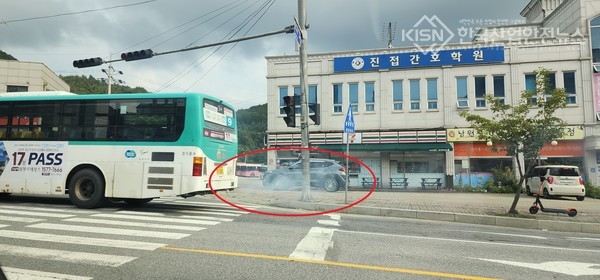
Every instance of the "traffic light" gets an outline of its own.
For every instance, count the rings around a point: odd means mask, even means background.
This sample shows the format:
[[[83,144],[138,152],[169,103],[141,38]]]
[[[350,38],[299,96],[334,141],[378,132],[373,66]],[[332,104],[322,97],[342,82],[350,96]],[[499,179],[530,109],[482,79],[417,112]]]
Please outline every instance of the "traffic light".
[[[285,105],[283,109],[286,115],[284,118],[284,122],[285,121],[287,126],[290,127],[296,127],[296,123],[295,108],[294,98],[291,96],[285,96],[283,98]]]
[[[154,54],[152,50],[150,49],[145,49],[145,50],[123,53],[121,55],[121,59],[126,61],[130,61],[144,59],[151,58]]]
[[[320,104],[316,103],[312,104],[309,104],[309,113],[311,109],[314,113],[313,115],[309,115],[309,117],[315,124],[316,125],[320,125]]]
[[[97,66],[101,65],[103,62],[102,58],[98,57],[94,58],[91,58],[79,60],[74,60],[73,62],[73,66],[77,68],[83,68]]]

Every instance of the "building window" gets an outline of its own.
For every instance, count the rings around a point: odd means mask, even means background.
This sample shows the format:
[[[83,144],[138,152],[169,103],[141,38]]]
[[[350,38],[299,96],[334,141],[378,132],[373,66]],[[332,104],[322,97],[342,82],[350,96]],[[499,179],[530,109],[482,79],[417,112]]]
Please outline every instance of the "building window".
[[[598,16],[593,19],[592,19],[590,23],[591,39],[592,51],[593,63],[599,65],[600,65],[600,16]]]
[[[556,88],[556,73],[549,73],[548,76],[548,87],[545,92],[545,96],[548,97],[549,97]]]
[[[374,82],[366,82],[365,85],[365,111],[374,111],[375,109],[375,89]]]
[[[403,110],[403,91],[402,86],[403,84],[401,80],[397,80],[399,81],[392,81],[393,101],[393,109],[394,111],[398,111]]]
[[[469,107],[468,100],[468,92],[467,81],[467,77],[458,77],[456,78],[457,84],[457,107],[462,108],[467,108]]]
[[[352,107],[353,114],[354,113],[358,113],[358,83],[350,83],[349,86],[349,100]]]
[[[333,87],[333,112],[336,113],[342,113],[343,95],[342,84],[334,84]]]
[[[484,76],[476,76],[475,79],[475,97],[476,107],[481,108],[486,106],[485,93],[486,95],[486,77]]]
[[[526,74],[525,77],[525,88],[526,92],[531,93],[533,93],[533,97],[528,100],[528,103],[537,103],[537,99],[536,82],[536,75],[534,74]]]
[[[576,93],[575,76],[575,72],[564,72],[563,75],[565,92],[567,96],[567,104],[576,104]]]
[[[409,81],[410,91],[410,102],[411,110],[420,110],[420,80],[418,79],[412,79]]]
[[[439,109],[438,108],[438,93],[437,78],[430,78],[432,79],[427,79],[427,89],[428,105],[428,109],[433,110]]]
[[[7,85],[7,92],[27,92],[28,90],[28,86],[23,86]]]
[[[310,85],[309,88],[308,103],[310,104],[314,104],[318,103],[317,89],[318,89],[317,85]]]
[[[286,96],[288,96],[288,90],[287,86],[285,87],[279,87],[279,92],[280,110],[280,115],[284,115],[285,113],[284,109],[283,109],[286,105],[283,99]]]
[[[504,77],[503,75],[497,75],[499,76],[494,76],[493,75],[494,97],[497,98],[501,99],[501,104],[504,104],[505,100],[505,92]]]

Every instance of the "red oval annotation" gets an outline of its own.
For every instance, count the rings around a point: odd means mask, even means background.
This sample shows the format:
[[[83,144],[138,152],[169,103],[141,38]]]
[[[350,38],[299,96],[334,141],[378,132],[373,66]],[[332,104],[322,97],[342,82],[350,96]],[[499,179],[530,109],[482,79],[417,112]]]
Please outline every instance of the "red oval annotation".
[[[372,169],[360,160],[354,157],[341,153],[329,150],[311,147],[295,147],[292,146],[288,147],[277,147],[254,150],[240,154],[224,161],[214,168],[209,177],[209,186],[212,192],[218,199],[231,206],[244,211],[251,213],[270,216],[287,217],[302,217],[322,215],[342,211],[357,205],[366,200],[374,191],[377,185],[375,174]],[[287,151],[285,150],[298,151],[307,150],[315,152],[328,153],[340,157],[346,158],[357,163],[368,171],[371,175],[373,184],[367,193],[357,201],[348,204],[341,207],[325,211],[304,213],[276,213],[256,210],[247,208],[229,201],[218,194],[213,188],[212,183],[212,179],[217,169],[223,166],[229,162],[249,155],[271,151]]]

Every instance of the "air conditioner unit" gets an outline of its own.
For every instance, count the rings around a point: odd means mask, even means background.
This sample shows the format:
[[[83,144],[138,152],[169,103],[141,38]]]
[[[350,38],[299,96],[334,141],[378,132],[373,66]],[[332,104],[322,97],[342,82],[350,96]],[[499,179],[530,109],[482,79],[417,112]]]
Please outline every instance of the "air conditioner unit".
[[[457,100],[457,108],[461,109],[464,108],[469,108],[469,101],[467,100]]]

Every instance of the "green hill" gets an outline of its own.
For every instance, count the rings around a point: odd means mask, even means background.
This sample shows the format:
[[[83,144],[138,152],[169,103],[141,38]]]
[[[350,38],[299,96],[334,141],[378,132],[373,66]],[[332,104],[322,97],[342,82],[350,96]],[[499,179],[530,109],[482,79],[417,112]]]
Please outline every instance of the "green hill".
[[[238,140],[239,146],[238,150],[240,154],[246,152],[264,148],[264,138],[266,134],[267,126],[267,104],[262,104],[251,107],[247,109],[238,110],[237,114],[238,130]],[[245,159],[241,158],[237,160],[241,161],[247,160],[245,161],[249,163],[266,163],[266,153],[251,154]]]

